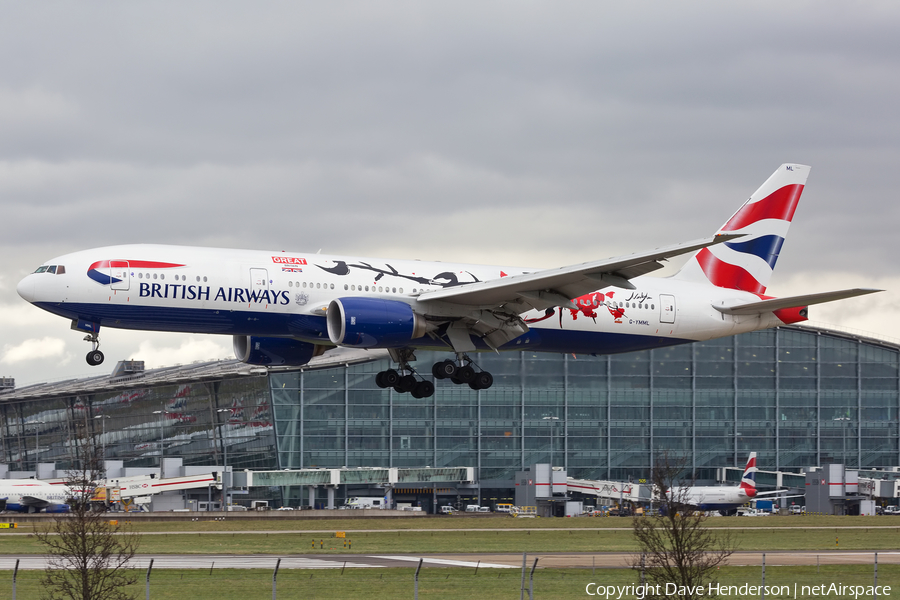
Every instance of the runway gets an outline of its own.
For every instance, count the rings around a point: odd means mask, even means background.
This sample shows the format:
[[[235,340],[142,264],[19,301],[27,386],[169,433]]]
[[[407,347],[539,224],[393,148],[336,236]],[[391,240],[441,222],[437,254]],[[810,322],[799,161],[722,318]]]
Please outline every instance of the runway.
[[[280,569],[405,568],[414,568],[422,559],[424,568],[448,567],[490,569],[513,569],[522,567],[523,557],[522,553],[495,553],[490,554],[390,555],[217,555],[213,554],[193,555],[138,555],[132,564],[137,568],[145,571],[153,560],[153,569],[273,569],[281,558]],[[528,553],[525,560],[530,566],[537,557],[539,568],[628,568],[633,555],[628,553]],[[871,551],[798,552],[793,551],[765,552],[765,566],[874,564],[875,553]],[[762,566],[762,552],[737,552],[730,557],[728,564],[734,566]],[[20,570],[42,570],[46,568],[46,557],[38,555],[18,556]],[[877,552],[878,564],[900,564],[900,551]],[[0,557],[0,570],[11,570],[15,568],[17,557]]]

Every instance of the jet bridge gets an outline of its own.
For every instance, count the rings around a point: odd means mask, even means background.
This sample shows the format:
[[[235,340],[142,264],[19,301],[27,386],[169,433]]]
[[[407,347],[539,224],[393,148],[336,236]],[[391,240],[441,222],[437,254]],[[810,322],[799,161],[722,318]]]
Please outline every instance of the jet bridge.
[[[567,478],[567,489],[570,494],[575,492],[585,495],[597,497],[604,500],[619,502],[627,501],[636,503],[652,501],[652,486],[648,484],[639,484],[611,481]]]

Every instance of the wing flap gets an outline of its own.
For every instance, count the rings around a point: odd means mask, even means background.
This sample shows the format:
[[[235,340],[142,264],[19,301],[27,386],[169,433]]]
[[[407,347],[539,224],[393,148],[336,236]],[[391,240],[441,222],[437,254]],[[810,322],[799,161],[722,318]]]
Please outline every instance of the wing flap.
[[[879,292],[884,290],[865,288],[855,288],[851,289],[780,298],[775,298],[753,302],[734,305],[722,306],[712,305],[716,310],[725,314],[736,315],[752,315],[784,309],[802,307],[844,299]]]

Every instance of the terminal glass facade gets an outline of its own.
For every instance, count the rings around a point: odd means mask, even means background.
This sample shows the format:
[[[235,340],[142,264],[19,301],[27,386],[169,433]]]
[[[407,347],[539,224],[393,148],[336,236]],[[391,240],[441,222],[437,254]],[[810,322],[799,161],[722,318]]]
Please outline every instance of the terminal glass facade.
[[[67,469],[72,438],[86,432],[102,442],[108,459],[124,461],[126,467],[156,467],[163,457],[181,457],[186,465],[226,464],[238,469],[473,466],[482,485],[509,486],[515,472],[538,462],[564,466],[572,477],[635,481],[648,476],[656,456],[665,451],[687,458],[701,479],[714,479],[716,467],[742,465],[750,451],[758,451],[758,464],[765,470],[795,470],[831,462],[867,469],[900,465],[900,401],[897,346],[805,328],[786,327],[701,343],[613,356],[566,355],[519,352],[476,355],[477,364],[494,375],[494,387],[480,391],[438,380],[434,397],[421,399],[376,387],[374,375],[389,366],[388,360],[205,381],[190,381],[115,392],[96,391],[46,399],[0,400],[0,460],[12,471],[35,470],[39,461]],[[428,374],[432,363],[448,355],[419,351],[416,366]]]
[[[742,465],[750,451],[758,451],[758,463],[766,469],[799,470],[809,466],[833,462],[868,468],[900,465],[898,438],[898,348],[809,329],[783,328],[694,344],[613,356],[563,355],[524,352],[478,355],[478,365],[494,374],[494,387],[478,392],[440,380],[433,398],[419,399],[375,387],[374,374],[390,366],[386,360],[335,369],[272,374],[270,378],[281,468],[377,466],[475,466],[480,481],[512,480],[514,472],[541,461],[565,467],[572,477],[620,480],[647,478],[656,456],[665,451],[687,457],[700,478],[714,478],[716,466]],[[418,364],[424,369],[444,356],[420,351]]]

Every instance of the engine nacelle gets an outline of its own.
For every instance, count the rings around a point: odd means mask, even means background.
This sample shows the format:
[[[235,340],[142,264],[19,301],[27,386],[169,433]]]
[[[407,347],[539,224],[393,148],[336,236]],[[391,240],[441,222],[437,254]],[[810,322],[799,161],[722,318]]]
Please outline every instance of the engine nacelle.
[[[374,298],[347,297],[334,300],[329,305],[326,316],[328,334],[331,342],[337,345],[361,348],[386,348],[402,346],[411,340],[423,336],[428,328],[425,318],[415,313],[410,306],[404,302]]]
[[[45,513],[69,513],[71,509],[70,505],[66,504],[52,504],[45,508]]]
[[[306,364],[315,356],[321,355],[325,348],[317,345],[288,338],[263,337],[235,335],[233,339],[233,347],[236,358],[244,363],[255,365],[270,366],[301,366]]]

